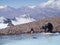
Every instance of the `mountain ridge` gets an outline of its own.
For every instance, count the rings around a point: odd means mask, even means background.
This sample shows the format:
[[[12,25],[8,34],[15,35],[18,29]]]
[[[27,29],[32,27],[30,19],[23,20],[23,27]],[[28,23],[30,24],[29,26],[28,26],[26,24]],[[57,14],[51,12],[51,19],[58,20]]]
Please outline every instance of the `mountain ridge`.
[[[25,14],[29,14],[32,18],[36,19],[40,19],[46,17],[46,18],[49,17],[53,17],[58,16],[59,18],[60,14],[60,10],[55,9],[50,7],[46,7],[42,8],[38,6],[33,9],[28,7],[28,6],[17,8],[19,9],[12,8],[14,7],[7,6],[7,9],[4,10],[4,9],[1,10],[0,8],[0,16],[5,16],[3,17],[11,18],[18,17]]]

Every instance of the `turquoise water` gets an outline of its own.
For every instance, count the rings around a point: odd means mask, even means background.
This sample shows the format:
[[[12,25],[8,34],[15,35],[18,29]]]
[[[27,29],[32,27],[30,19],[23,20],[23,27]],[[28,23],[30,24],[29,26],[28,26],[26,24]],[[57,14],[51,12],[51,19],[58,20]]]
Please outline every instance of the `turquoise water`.
[[[28,34],[24,34],[20,35],[14,35],[4,36],[0,36],[0,45],[60,45],[60,34],[30,34],[32,35]]]

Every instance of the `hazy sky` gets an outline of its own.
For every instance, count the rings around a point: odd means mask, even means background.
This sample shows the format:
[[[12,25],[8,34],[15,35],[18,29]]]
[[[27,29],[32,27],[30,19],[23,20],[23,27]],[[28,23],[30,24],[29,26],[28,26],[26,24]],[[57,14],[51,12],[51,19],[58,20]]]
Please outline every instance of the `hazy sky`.
[[[7,5],[13,7],[18,8],[22,6],[31,5],[37,5],[43,2],[46,2],[48,0],[0,0],[0,5]]]

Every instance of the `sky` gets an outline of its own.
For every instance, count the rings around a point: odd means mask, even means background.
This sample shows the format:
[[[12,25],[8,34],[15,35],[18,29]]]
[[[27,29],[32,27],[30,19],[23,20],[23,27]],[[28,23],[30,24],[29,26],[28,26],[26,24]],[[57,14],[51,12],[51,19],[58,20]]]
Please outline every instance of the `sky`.
[[[43,2],[46,2],[48,0],[0,0],[0,5],[6,5],[17,8],[24,6],[31,5],[37,5]]]

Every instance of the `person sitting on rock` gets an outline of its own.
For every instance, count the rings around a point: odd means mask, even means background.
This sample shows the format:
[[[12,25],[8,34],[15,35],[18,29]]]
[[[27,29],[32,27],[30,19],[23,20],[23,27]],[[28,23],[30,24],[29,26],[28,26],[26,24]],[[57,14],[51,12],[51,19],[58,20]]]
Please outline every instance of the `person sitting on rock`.
[[[45,32],[51,32],[52,34],[53,26],[51,23],[47,23],[47,24],[44,25],[46,26],[41,26],[43,27],[41,28],[45,30]]]

